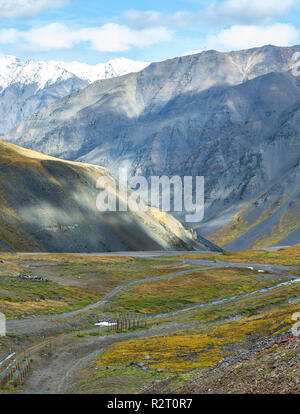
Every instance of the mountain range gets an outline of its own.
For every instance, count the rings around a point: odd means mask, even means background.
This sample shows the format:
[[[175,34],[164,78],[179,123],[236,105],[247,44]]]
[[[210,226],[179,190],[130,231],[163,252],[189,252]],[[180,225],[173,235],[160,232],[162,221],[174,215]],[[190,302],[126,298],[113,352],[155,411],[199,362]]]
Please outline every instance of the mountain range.
[[[63,97],[75,91],[83,88],[95,81],[101,79],[107,79],[138,71],[146,67],[149,63],[134,61],[124,58],[113,59],[104,64],[89,65],[85,63],[77,62],[68,62],[49,61],[49,62],[30,60],[24,61],[13,56],[5,56],[0,58],[0,133],[16,125],[34,113],[58,99]]]
[[[293,68],[295,64],[295,54],[300,52],[300,46],[286,48],[270,46],[227,53],[210,51],[151,64],[141,71],[116,78],[97,81],[88,86],[52,103],[3,135],[3,139],[40,152],[65,159],[104,166],[114,172],[121,166],[127,166],[131,174],[154,175],[200,175],[205,177],[205,191],[206,203],[204,220],[195,227],[198,234],[228,249],[235,250],[247,248],[292,244],[300,241],[300,192],[297,185],[300,166],[300,81]]]

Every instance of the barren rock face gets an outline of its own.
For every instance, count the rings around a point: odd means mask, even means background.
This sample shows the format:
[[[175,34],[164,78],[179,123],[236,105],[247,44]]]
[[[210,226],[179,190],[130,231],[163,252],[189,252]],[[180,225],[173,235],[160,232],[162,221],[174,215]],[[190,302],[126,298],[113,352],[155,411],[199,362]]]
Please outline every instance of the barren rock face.
[[[86,88],[50,105],[5,135],[4,139],[32,149],[67,159],[83,161],[104,166],[116,172],[120,166],[127,166],[132,174],[155,175],[205,175],[206,205],[205,219],[197,228],[198,233],[208,237],[213,241],[230,248],[262,247],[300,241],[299,193],[296,185],[300,155],[299,127],[300,89],[299,79],[291,74],[294,53],[300,51],[300,47],[286,48],[266,47],[225,54],[211,51],[152,64],[141,72],[114,79],[96,82]]]

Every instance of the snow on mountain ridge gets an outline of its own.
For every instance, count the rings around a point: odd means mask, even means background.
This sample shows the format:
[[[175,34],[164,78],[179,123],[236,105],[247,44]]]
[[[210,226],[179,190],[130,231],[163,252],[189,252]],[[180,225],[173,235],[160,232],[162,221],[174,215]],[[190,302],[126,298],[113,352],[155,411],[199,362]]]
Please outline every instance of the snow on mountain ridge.
[[[59,80],[66,80],[73,76],[72,74],[67,72],[64,68],[60,68],[46,62],[33,60],[25,61],[12,56],[5,56],[0,59],[0,88],[5,89],[15,83],[20,83],[26,85],[33,83],[38,83],[39,89],[43,89],[48,84],[50,85],[55,83]]]
[[[142,70],[149,65],[149,63],[138,61],[134,61],[129,59],[123,58],[117,58],[110,60],[106,63],[101,63],[94,65],[90,65],[85,63],[79,62],[74,61],[69,63],[65,62],[53,61],[48,62],[55,65],[60,68],[63,68],[81,79],[87,80],[90,83],[102,79],[108,79],[114,77],[125,75],[132,72],[137,72]]]
[[[0,88],[3,90],[15,83],[20,83],[26,85],[33,83],[37,84],[39,89],[43,89],[47,86],[52,85],[59,81],[67,80],[75,76],[90,83],[102,79],[106,79],[123,75],[133,72],[138,72],[150,64],[143,62],[135,61],[123,58],[117,58],[103,64],[90,65],[85,63],[77,62],[73,62],[69,63],[65,62],[49,61],[50,62],[30,60],[25,61],[12,56],[5,56],[0,58]]]

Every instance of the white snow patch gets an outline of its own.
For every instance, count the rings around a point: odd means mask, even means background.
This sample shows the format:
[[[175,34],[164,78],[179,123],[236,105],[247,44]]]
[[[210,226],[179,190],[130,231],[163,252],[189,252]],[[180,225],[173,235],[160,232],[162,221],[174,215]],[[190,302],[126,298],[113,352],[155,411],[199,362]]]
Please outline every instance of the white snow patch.
[[[116,325],[116,323],[102,322],[98,322],[100,323],[95,323],[95,326],[104,327],[113,326],[111,325]]]

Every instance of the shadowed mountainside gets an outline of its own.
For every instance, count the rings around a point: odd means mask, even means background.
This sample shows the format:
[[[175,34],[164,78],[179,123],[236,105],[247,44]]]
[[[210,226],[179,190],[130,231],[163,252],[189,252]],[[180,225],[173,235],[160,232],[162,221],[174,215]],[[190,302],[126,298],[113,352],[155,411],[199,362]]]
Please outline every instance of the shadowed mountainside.
[[[0,250],[7,251],[90,252],[135,250],[203,249],[208,251],[214,246],[206,241],[196,241],[191,232],[187,231],[175,218],[157,210],[149,208],[145,211],[112,212],[100,213],[96,208],[96,198],[100,191],[96,187],[97,181],[103,179],[115,183],[113,176],[102,167],[63,161],[0,141]],[[120,200],[124,196],[121,190],[116,197]]]

